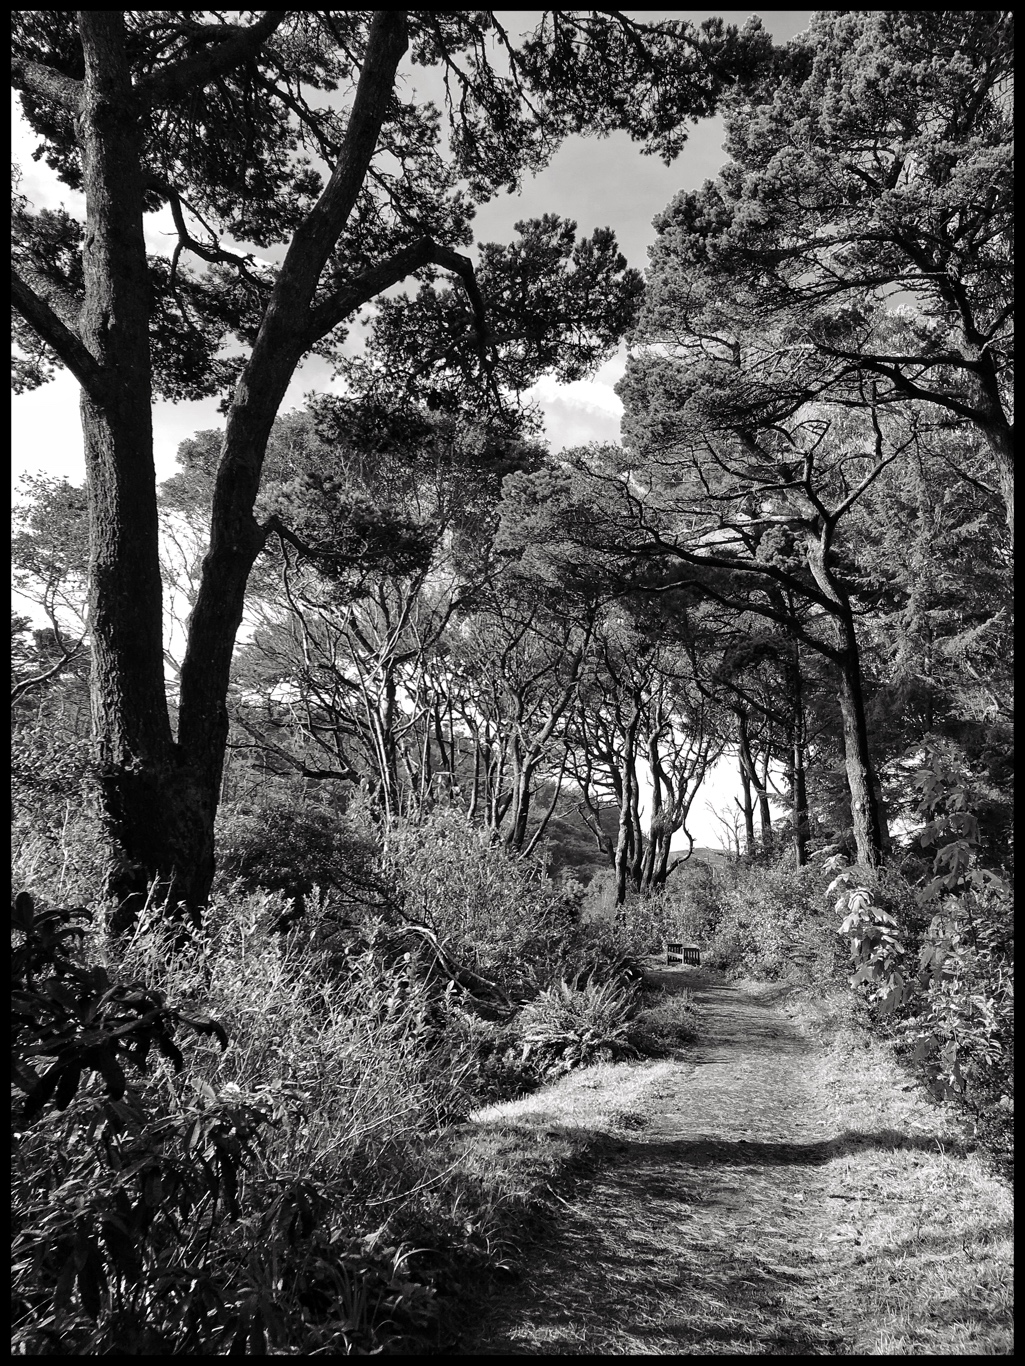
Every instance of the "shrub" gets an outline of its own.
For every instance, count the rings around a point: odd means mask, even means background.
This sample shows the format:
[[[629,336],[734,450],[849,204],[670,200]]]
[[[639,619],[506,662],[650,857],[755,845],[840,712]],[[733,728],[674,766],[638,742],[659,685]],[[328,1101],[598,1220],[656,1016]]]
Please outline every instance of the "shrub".
[[[589,981],[579,989],[563,981],[544,990],[520,1012],[515,1025],[522,1044],[524,1062],[529,1059],[537,1074],[550,1077],[597,1060],[603,1061],[633,1051],[628,1041],[629,1024],[639,1008],[637,989],[612,980],[599,983]]]
[[[344,1354],[373,1352],[421,1331],[433,1311],[432,1291],[408,1272],[409,1254],[386,1232],[424,1178],[423,1134],[468,1112],[466,1053],[437,1018],[439,992],[372,948],[361,953],[346,984],[326,981],[321,958],[296,934],[281,940],[267,931],[268,898],[252,897],[231,908],[215,907],[218,932],[175,957],[152,925],[139,924],[131,938],[115,946],[69,915],[37,914],[30,933],[50,936],[50,949],[35,942],[21,957],[22,989],[16,997],[25,1091],[56,1075],[56,1084],[35,1093],[37,1113],[22,1114],[14,1158],[16,1354]],[[228,1035],[228,1048],[211,1047],[204,1036],[176,1037],[187,1023]],[[92,936],[91,957],[107,959],[97,971],[75,949],[81,927]],[[165,1001],[192,1002],[205,999],[219,1026],[190,1008],[170,1010]],[[58,1067],[35,1077],[28,1071],[39,1047]],[[146,1062],[154,1042],[164,1057]]]
[[[486,831],[472,827],[458,811],[440,811],[416,820],[394,821],[388,830],[384,858],[384,870],[406,915],[431,927],[461,963],[486,977],[504,983],[513,994],[530,994],[550,979],[560,963],[564,939],[574,920],[573,901],[560,896],[550,884],[542,860],[516,856],[492,841]]]
[[[914,777],[921,795],[918,813],[927,823],[914,840],[919,849],[935,848],[931,870],[920,881],[917,893],[897,874],[861,878],[855,869],[844,875],[838,909],[846,915],[841,932],[851,935],[856,971],[851,981],[872,1001],[902,1045],[926,1070],[939,1094],[965,1103],[975,1112],[978,1130],[1003,1161],[1011,1124],[1013,1048],[1013,901],[1009,885],[993,870],[980,865],[980,852],[985,848],[973,810],[974,795],[970,776],[962,766],[950,764],[944,751],[926,752],[923,766]],[[998,864],[1006,860],[1006,850],[995,851]]]
[[[90,743],[62,729],[60,725],[43,723],[17,727],[12,736],[12,865],[14,884],[35,895],[60,900],[87,901],[101,885],[107,868],[103,842],[99,837],[98,805]]]
[[[627,1035],[627,1041],[638,1052],[649,1056],[664,1057],[671,1054],[680,1045],[697,1037],[697,1013],[692,993],[688,991],[662,992],[653,999],[648,999],[646,992],[643,1007],[631,1022]]]
[[[275,802],[236,802],[223,804],[217,816],[218,889],[223,890],[233,883],[244,893],[261,890],[276,892],[298,903],[300,913],[314,887],[339,894],[342,900],[381,907],[386,901],[385,890],[377,873],[378,850],[375,842],[337,811],[287,795]]]
[[[705,923],[703,962],[734,977],[750,977],[773,981],[785,976],[810,980],[833,973],[836,947],[836,928],[822,917],[821,891],[826,879],[821,869],[813,865],[798,871],[784,863],[769,865],[740,862],[716,865],[704,900],[696,902],[691,913]]]

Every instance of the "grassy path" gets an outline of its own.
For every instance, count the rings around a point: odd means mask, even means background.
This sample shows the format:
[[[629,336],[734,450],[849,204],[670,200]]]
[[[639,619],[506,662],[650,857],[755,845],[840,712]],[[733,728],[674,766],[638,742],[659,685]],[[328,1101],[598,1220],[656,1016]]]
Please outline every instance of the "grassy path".
[[[944,1130],[942,1114],[915,1093],[881,1048],[857,1049],[814,1042],[766,998],[700,975],[666,972],[661,980],[695,988],[703,1036],[678,1062],[654,1066],[647,1090],[632,1068],[633,1108],[618,1114],[615,1133],[593,1175],[579,1185],[515,1286],[498,1296],[463,1351],[467,1354],[889,1355],[1010,1354],[1010,1195]],[[601,1084],[614,1091],[618,1069],[609,1068]]]

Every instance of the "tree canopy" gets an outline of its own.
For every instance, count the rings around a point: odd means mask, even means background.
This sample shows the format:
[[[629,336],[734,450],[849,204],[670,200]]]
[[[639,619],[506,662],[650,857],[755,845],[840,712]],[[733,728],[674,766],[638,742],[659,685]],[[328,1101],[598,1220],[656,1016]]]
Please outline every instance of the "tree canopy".
[[[615,342],[631,314],[638,284],[605,231],[575,244],[572,229],[551,216],[522,227],[519,243],[483,252],[480,276],[467,256],[473,205],[543,165],[567,133],[625,128],[651,151],[670,159],[685,142],[687,120],[709,113],[726,90],[757,79],[772,49],[756,21],[740,32],[714,20],[697,28],[676,19],[641,25],[618,11],[546,12],[532,35],[515,41],[493,12],[84,12],[16,12],[11,78],[49,166],[85,197],[85,223],[16,200],[13,299],[19,316],[17,384],[38,385],[59,362],[80,382],[90,507],[90,617],[98,755],[114,865],[112,888],[135,898],[157,872],[194,909],[203,902],[213,871],[213,827],[228,727],[226,701],[233,648],[252,566],[281,523],[254,517],[267,442],[288,382],[310,351],[342,361],[346,331],[368,304],[380,300],[368,359],[349,373],[452,410],[443,377],[454,370],[474,382],[478,401],[502,410],[516,388],[550,367],[579,375]],[[161,586],[152,448],[151,397],[225,393],[226,423],[211,502],[209,541],[190,618],[173,733],[164,691]],[[399,73],[407,52],[413,64],[439,69],[446,85],[444,110],[406,94]],[[167,205],[178,235],[170,263],[146,258],[144,215]],[[420,291],[406,303],[379,298],[412,276]],[[275,265],[256,258],[274,245],[285,250]]]

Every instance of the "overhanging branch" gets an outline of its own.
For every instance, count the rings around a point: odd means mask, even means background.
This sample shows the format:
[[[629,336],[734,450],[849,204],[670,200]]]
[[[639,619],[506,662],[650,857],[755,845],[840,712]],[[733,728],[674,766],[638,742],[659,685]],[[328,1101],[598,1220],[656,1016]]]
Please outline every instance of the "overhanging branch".
[[[67,76],[43,64],[26,59],[14,57],[12,61],[12,85],[17,89],[24,91],[45,102],[58,105],[73,114],[78,114],[83,96],[83,83]]]
[[[351,283],[311,309],[307,345],[318,341],[339,324],[388,288],[428,265],[436,265],[458,276],[470,302],[479,336],[483,345],[487,337],[485,307],[470,259],[425,237],[355,278]]]
[[[226,73],[256,56],[265,41],[289,15],[287,11],[268,11],[254,24],[247,28],[197,26],[197,33],[201,36],[206,32],[229,31],[232,35],[217,45],[140,80],[136,87],[139,97],[150,104],[161,106],[172,104],[204,86],[213,78]]]
[[[12,266],[12,301],[15,307],[40,337],[58,356],[96,402],[102,403],[105,397],[106,377],[104,369],[100,366],[77,334],[63,322],[48,302],[36,293]]]

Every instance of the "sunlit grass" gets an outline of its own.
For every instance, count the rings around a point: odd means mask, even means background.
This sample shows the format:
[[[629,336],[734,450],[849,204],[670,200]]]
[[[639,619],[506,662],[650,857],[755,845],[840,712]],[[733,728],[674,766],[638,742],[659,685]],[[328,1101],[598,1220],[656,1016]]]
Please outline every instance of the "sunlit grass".
[[[582,1165],[586,1180],[565,1199],[522,1284],[501,1296],[467,1350],[563,1355],[956,1355],[1011,1354],[1011,1198],[1006,1185],[970,1149],[951,1112],[935,1105],[895,1062],[887,1046],[858,1029],[848,995],[826,992],[817,1000],[781,985],[749,986],[779,1027],[774,1067],[739,1070],[724,1052],[721,1078],[679,1062],[591,1069],[524,1099],[473,1114],[480,1141],[499,1124],[507,1156],[542,1152],[601,1130],[608,1138]],[[805,1102],[791,1114],[795,1142],[743,1141],[777,1102],[787,1054]],[[703,1145],[660,1136],[696,1105],[693,1128],[723,1136]],[[787,1124],[789,1099],[783,1098],[780,1118]]]

